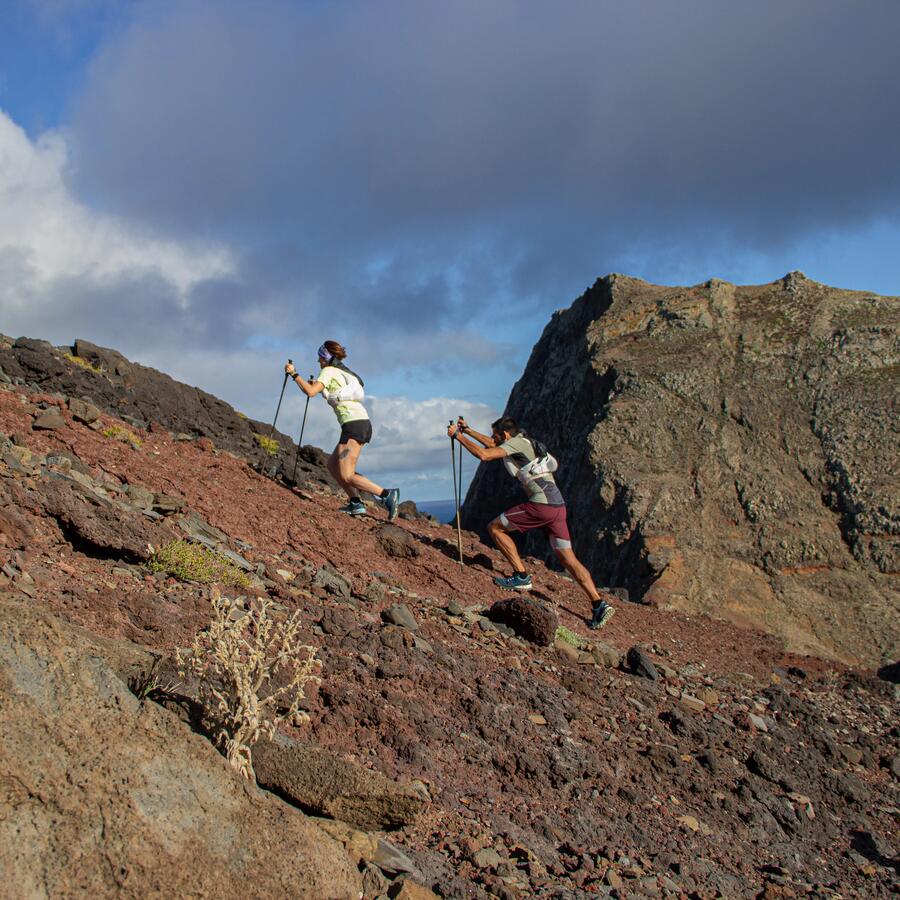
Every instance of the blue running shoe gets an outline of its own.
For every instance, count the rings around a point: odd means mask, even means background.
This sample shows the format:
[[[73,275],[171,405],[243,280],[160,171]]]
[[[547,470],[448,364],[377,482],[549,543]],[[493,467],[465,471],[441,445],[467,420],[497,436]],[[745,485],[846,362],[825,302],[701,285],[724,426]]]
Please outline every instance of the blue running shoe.
[[[600,601],[593,610],[592,619],[589,626],[593,630],[601,629],[612,618],[616,611],[614,607],[605,601]]]
[[[387,511],[389,521],[395,520],[398,514],[399,504],[399,489],[394,488],[392,489],[387,489],[387,493],[385,497],[379,497],[378,500],[383,504]]]
[[[350,501],[339,509],[339,511],[352,516],[358,516],[366,514],[366,507],[361,501],[357,500],[355,501]]]
[[[533,586],[531,576],[525,573],[515,573],[511,576],[507,577],[498,577],[494,579],[495,584],[504,589],[508,590],[527,591],[531,590]]]

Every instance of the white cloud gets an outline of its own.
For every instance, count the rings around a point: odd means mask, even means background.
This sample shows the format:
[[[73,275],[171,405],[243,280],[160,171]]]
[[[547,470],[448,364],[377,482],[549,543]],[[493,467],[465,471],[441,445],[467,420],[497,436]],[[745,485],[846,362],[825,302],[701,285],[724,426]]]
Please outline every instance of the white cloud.
[[[0,110],[0,331],[68,342],[78,335],[110,344],[138,362],[162,370],[182,381],[199,385],[257,419],[268,423],[274,414],[281,382],[282,353],[279,349],[252,350],[216,341],[216,311],[200,299],[205,283],[240,285],[243,277],[237,258],[226,245],[166,239],[124,218],[93,210],[71,193],[66,182],[68,151],[64,135],[53,131],[33,140]],[[434,497],[452,495],[445,425],[458,414],[485,425],[497,415],[488,404],[443,397],[420,400],[375,394],[367,401],[375,427],[375,439],[363,454],[361,469],[377,480],[400,485],[405,496]],[[451,347],[469,357],[490,357],[492,347],[475,333],[451,332],[414,339],[398,338],[395,346],[359,347],[363,364],[372,353],[399,357],[411,368],[434,359],[437,348]],[[340,433],[333,413],[319,397],[311,401],[304,441],[330,450]],[[278,428],[298,439],[305,399],[290,385],[278,421]],[[267,315],[267,309],[246,301],[237,312],[243,328],[254,330],[253,318]],[[469,457],[464,468],[465,486],[474,472],[475,461]]]
[[[402,396],[385,396],[369,393],[365,402],[373,424],[373,440],[362,452],[358,470],[385,486],[399,486],[404,499],[447,499],[453,496],[449,443],[446,433],[448,421],[462,415],[479,431],[489,432],[489,426],[502,412],[491,405],[453,397],[432,397],[421,401]],[[235,406],[240,411],[268,425],[273,420],[282,384],[281,366],[283,359],[274,355],[245,351],[221,353],[198,347],[189,357],[179,350],[159,349],[144,355],[140,361],[187,383],[196,383]],[[310,400],[303,441],[330,452],[337,442],[340,431],[335,415],[321,396]],[[295,387],[288,383],[277,419],[277,430],[298,440],[306,402],[305,396]],[[478,464],[477,460],[463,451],[463,488],[465,492]]]
[[[445,499],[453,496],[452,472],[449,440],[446,433],[448,421],[462,415],[478,431],[489,432],[489,426],[501,413],[485,404],[451,397],[437,397],[415,402],[403,397],[370,397],[368,404],[373,422],[373,443],[362,452],[360,469],[377,481],[381,480],[390,486],[399,485],[404,495],[416,499]],[[478,464],[475,458],[463,450],[463,492],[465,492]]]
[[[236,270],[232,253],[225,246],[163,239],[120,218],[91,209],[72,195],[65,182],[68,153],[65,139],[60,132],[45,133],[34,141],[7,115],[0,110],[0,272],[7,276],[0,279],[0,303],[5,328],[19,321],[21,327],[38,319],[46,323],[43,331],[52,330],[53,319],[66,306],[67,296],[82,295],[93,288],[103,294],[120,283],[149,278],[162,283],[173,295],[179,307],[187,304],[190,291],[202,282],[230,275]]]

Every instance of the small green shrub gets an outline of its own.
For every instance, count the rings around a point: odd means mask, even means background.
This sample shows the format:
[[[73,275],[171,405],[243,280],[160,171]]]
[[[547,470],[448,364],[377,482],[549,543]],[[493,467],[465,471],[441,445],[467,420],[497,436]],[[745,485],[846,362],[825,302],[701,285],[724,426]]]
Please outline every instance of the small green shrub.
[[[555,637],[579,649],[584,645],[584,639],[570,630],[563,626],[558,626]]]
[[[273,457],[277,456],[279,449],[279,442],[273,438],[267,437],[258,433],[254,433],[254,437],[261,448],[264,452]]]
[[[106,375],[105,371],[101,368],[95,366],[85,359],[69,353],[64,354],[66,360],[82,368],[101,375]]]
[[[168,694],[177,688],[178,682],[168,678],[165,682],[160,680],[157,670],[161,661],[161,657],[156,657],[151,666],[150,671],[140,673],[128,680],[128,685],[131,691],[142,703],[149,699],[154,699]]]
[[[148,567],[154,572],[165,572],[181,581],[205,583],[216,583],[248,587],[250,582],[246,574],[236,566],[201,545],[190,543],[184,540],[177,540],[163,546],[153,554]]]
[[[113,425],[103,430],[102,434],[106,437],[130,444],[135,449],[139,449],[143,443],[141,439],[127,428],[117,425]]]

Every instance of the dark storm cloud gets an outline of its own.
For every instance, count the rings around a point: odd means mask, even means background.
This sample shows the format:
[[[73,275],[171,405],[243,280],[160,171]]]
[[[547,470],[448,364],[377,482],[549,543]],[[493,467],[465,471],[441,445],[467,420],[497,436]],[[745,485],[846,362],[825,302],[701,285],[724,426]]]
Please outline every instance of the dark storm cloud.
[[[74,184],[92,202],[172,233],[225,239],[246,253],[241,278],[255,289],[258,322],[305,320],[321,327],[339,315],[369,333],[400,323],[412,333],[457,326],[482,313],[486,297],[560,305],[636,245],[664,245],[677,254],[710,239],[761,252],[814,231],[848,227],[896,214],[900,190],[900,56],[896,52],[900,7],[896,0],[800,0],[738,4],[710,0],[540,3],[476,2],[148,4],[130,29],[97,59],[73,112]],[[200,300],[221,315],[247,302],[241,290],[213,285]],[[237,337],[247,320],[218,325]]]

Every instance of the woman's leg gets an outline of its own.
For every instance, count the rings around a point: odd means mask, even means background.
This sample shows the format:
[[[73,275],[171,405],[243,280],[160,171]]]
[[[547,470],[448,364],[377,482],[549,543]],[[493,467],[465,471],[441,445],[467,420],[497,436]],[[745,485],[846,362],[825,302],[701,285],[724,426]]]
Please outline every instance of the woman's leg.
[[[339,474],[338,479],[350,497],[355,496],[361,491],[369,492],[377,497],[382,494],[383,488],[364,476],[356,474],[356,465],[363,445],[352,438],[348,438],[346,442],[337,446],[333,455],[336,459],[336,463]]]
[[[327,468],[329,472],[342,488],[350,499],[358,494],[353,487],[345,482],[341,474],[341,469],[339,463],[339,454],[343,446],[339,444],[335,448],[329,457],[327,463]]]

